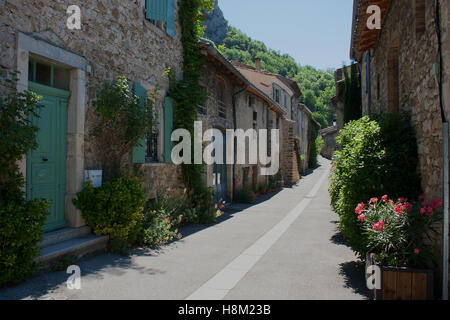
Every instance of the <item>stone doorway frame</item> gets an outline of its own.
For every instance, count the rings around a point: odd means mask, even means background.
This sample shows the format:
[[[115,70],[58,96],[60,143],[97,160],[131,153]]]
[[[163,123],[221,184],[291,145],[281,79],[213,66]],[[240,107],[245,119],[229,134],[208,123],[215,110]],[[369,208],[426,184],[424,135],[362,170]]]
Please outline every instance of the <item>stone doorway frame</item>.
[[[84,179],[84,140],[86,105],[86,72],[90,70],[90,66],[85,58],[41,40],[32,37],[21,32],[17,32],[16,37],[16,70],[19,71],[17,87],[18,91],[25,91],[28,87],[28,66],[30,54],[38,56],[65,66],[70,68],[69,85],[70,95],[68,103],[67,142],[66,177],[65,216],[67,227],[72,227],[77,228],[85,225],[80,211],[76,209],[72,203],[72,199],[76,197],[76,193],[81,191]],[[26,177],[26,155],[19,164],[22,174]]]

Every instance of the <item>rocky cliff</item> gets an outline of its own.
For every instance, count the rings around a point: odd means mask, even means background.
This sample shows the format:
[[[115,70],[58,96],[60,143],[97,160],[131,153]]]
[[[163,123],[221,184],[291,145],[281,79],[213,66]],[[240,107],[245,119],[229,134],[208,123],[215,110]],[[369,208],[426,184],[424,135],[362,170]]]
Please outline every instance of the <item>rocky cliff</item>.
[[[205,24],[207,27],[205,31],[205,36],[212,41],[218,45],[222,43],[226,36],[228,29],[228,21],[224,17],[223,13],[219,6],[219,0],[215,0],[214,10],[211,13],[207,14],[207,20]]]

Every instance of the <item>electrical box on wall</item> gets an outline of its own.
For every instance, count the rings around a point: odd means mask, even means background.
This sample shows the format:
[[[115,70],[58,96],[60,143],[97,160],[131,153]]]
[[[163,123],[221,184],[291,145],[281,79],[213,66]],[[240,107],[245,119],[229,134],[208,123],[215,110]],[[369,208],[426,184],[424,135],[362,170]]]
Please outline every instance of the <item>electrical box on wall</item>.
[[[85,181],[91,181],[93,186],[93,187],[97,188],[102,186],[102,170],[85,170]]]

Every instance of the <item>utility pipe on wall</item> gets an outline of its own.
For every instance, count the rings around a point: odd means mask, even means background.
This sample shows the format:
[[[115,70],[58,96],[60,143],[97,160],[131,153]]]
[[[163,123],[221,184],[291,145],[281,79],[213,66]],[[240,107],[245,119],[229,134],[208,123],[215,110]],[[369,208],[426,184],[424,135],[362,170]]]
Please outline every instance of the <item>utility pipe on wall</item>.
[[[448,300],[448,276],[449,270],[448,266],[449,252],[449,125],[446,121],[443,125],[443,167],[444,199],[444,207],[443,230],[443,281],[442,300]]]
[[[440,0],[435,0],[435,22],[436,34],[438,42],[438,53],[439,57],[438,66],[439,73],[438,77],[439,95],[439,102],[443,128],[443,181],[444,203],[443,231],[442,248],[443,252],[442,279],[442,300],[448,300],[448,294],[449,250],[449,125],[446,119],[444,108],[443,95],[443,65],[442,50],[441,27],[440,25],[441,21],[441,15]]]

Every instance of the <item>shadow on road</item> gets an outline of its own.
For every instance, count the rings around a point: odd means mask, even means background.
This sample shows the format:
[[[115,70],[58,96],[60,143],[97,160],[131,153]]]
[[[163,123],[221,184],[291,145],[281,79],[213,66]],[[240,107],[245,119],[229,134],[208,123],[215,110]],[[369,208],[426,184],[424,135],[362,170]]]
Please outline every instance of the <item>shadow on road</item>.
[[[344,277],[346,287],[351,289],[357,294],[359,294],[371,300],[372,296],[371,291],[367,289],[366,284],[364,268],[364,264],[353,261],[349,262],[344,262],[339,265],[340,270],[340,274]]]
[[[250,204],[236,203],[231,203],[227,204],[223,210],[224,214],[218,218],[216,222],[210,224],[200,225],[199,224],[186,226],[181,228],[180,231],[185,239],[186,238],[196,233],[215,226],[224,222],[230,219],[235,215],[247,209],[260,204],[269,200],[283,190],[281,188],[280,190],[262,195],[259,196],[254,203]]]
[[[344,278],[346,288],[353,289],[354,293],[359,294],[363,296],[368,299],[372,299],[372,293],[367,289],[365,275],[365,267],[363,263],[354,261],[342,262],[344,263],[339,264],[339,274],[343,276]],[[342,246],[347,246],[346,242],[344,238],[341,233],[337,230],[338,221],[329,221],[336,226],[336,233],[330,237],[330,241],[334,244]]]
[[[82,275],[95,278],[102,281],[106,275],[116,277],[124,275],[126,270],[132,269],[143,275],[150,275],[163,274],[167,271],[152,268],[148,268],[137,265],[134,261],[134,257],[142,256],[157,257],[157,251],[146,249],[134,249],[131,256],[123,256],[109,253],[93,256],[86,256],[76,262],[82,271]],[[26,282],[21,283],[15,286],[0,289],[0,300],[38,299],[42,299],[42,297],[47,295],[52,296],[52,294],[60,285],[64,286],[70,275],[63,271],[58,271],[54,272],[39,272],[34,275]]]

